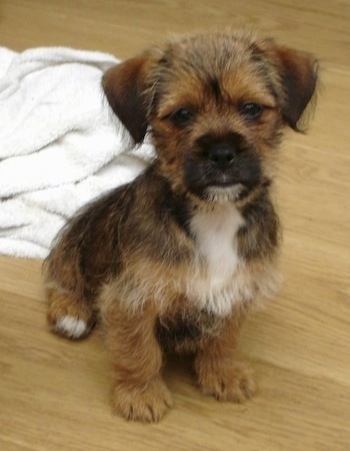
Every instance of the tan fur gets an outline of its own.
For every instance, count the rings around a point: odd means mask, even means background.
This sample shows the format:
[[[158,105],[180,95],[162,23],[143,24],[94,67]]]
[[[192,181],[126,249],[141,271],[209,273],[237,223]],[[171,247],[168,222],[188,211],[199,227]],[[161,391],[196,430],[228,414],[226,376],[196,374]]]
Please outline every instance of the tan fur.
[[[98,200],[76,215],[61,233],[44,266],[47,294],[49,303],[48,322],[54,332],[73,338],[85,337],[98,319],[104,329],[113,372],[112,401],[115,410],[128,419],[157,422],[172,404],[172,398],[161,377],[164,350],[193,353],[198,384],[203,392],[221,400],[243,402],[255,393],[255,385],[251,370],[237,350],[241,327],[248,314],[261,298],[273,295],[280,279],[276,267],[279,244],[279,223],[270,195],[282,130],[286,124],[298,131],[300,120],[314,93],[316,81],[316,65],[312,55],[278,46],[271,40],[260,40],[248,35],[225,32],[188,36],[154,48],[109,70],[102,80],[109,104],[128,130],[136,143],[142,142],[147,130],[151,133],[157,156],[149,168],[133,182],[123,186]]]

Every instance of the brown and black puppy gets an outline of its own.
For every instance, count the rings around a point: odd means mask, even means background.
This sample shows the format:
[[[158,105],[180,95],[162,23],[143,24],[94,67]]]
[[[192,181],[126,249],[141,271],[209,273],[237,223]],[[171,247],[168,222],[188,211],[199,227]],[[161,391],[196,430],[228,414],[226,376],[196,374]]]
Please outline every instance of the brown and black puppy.
[[[136,143],[141,143],[148,129],[152,137],[157,156],[148,169],[133,182],[119,188],[98,200],[74,217],[60,235],[45,265],[46,286],[49,304],[48,320],[52,331],[73,339],[87,335],[98,319],[105,329],[113,370],[112,401],[116,411],[127,418],[148,421],[158,421],[172,404],[172,398],[161,376],[164,349],[193,353],[198,383],[202,391],[219,399],[240,402],[253,395],[255,386],[251,371],[236,348],[240,329],[250,309],[262,298],[273,295],[279,279],[275,267],[279,241],[278,221],[270,195],[281,132],[286,124],[296,130],[301,117],[314,94],[316,82],[316,64],[312,55],[276,45],[272,40],[258,40],[249,35],[218,32],[185,37],[152,49],[109,70],[104,76],[103,86],[110,105],[128,130]]]

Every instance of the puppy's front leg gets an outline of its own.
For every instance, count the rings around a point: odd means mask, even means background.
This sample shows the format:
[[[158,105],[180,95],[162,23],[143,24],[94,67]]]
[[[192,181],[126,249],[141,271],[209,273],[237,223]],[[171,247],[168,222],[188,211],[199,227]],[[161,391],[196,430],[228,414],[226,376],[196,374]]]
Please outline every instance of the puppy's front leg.
[[[113,405],[117,412],[128,419],[150,422],[159,421],[165,413],[168,408],[172,406],[172,398],[160,374],[162,363],[162,352],[155,336],[155,327],[156,315],[149,308],[135,314],[126,311],[115,303],[104,315],[107,327],[107,343],[111,356],[113,373],[112,392],[112,399]]]
[[[236,310],[229,318],[223,320],[220,333],[214,336],[207,337],[201,344],[195,360],[195,367],[197,374],[199,384],[204,394],[211,395],[221,401],[243,402],[254,395],[256,388],[251,368],[248,365],[237,349],[239,334],[242,324],[246,316],[244,312]]]

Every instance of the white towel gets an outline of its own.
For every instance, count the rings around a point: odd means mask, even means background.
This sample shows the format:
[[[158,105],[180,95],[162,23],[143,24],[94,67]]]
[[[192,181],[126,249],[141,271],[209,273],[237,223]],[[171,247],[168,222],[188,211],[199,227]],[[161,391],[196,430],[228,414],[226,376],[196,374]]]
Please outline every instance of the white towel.
[[[98,52],[90,52],[64,48],[43,48],[31,49],[19,54],[0,46],[0,253],[21,257],[44,258],[48,253],[54,237],[67,220],[77,209],[108,190],[130,181],[144,169],[153,155],[152,145],[146,143],[134,149],[130,136],[111,110],[101,88],[101,78],[104,71],[119,62],[113,56]]]

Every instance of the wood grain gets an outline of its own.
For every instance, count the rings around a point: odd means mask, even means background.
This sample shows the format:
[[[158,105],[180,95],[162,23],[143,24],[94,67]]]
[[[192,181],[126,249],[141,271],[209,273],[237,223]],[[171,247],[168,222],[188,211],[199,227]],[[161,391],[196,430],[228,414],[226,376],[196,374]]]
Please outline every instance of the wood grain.
[[[0,256],[0,450],[6,450],[265,450],[308,450],[327,451],[350,450],[350,82],[350,5],[348,0],[308,2],[297,0],[220,0],[185,1],[181,0],[75,0],[2,0],[0,7],[0,44],[18,51],[31,47],[59,45],[110,52],[121,58],[131,56],[148,45],[172,34],[217,27],[256,28],[263,35],[270,35],[287,44],[314,52],[320,60],[322,84],[317,111],[308,134],[304,136],[287,131],[281,154],[281,165],[276,194],[284,229],[281,267],[285,280],[279,296],[249,321],[242,336],[242,348],[254,363],[260,388],[258,397],[245,405],[222,404],[202,396],[194,386],[189,361],[172,359],[167,366],[165,378],[175,398],[175,407],[159,425],[146,425],[129,423],[113,415],[108,398],[108,367],[104,349],[98,333],[84,341],[72,343],[48,333],[45,318],[46,311],[40,274],[41,262]]]

